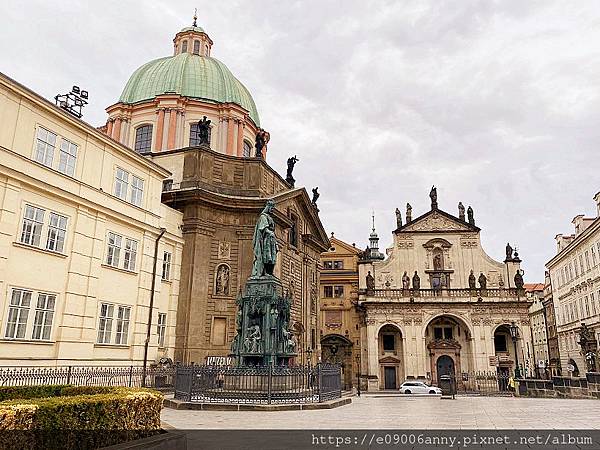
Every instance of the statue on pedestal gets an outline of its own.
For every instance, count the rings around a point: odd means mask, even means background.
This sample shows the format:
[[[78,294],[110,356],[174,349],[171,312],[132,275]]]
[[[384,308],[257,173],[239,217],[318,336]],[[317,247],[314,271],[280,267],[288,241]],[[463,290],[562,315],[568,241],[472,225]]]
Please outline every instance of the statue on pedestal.
[[[400,210],[397,207],[395,211],[396,217],[397,227],[398,229],[402,227],[402,219]]]
[[[413,286],[413,290],[419,290],[420,288],[420,278],[418,275],[417,271],[415,271],[415,272],[412,279]]]
[[[469,206],[467,210],[468,222],[469,224],[474,226],[475,224],[474,218],[474,214],[473,210],[471,206]]]
[[[319,192],[318,191],[318,187],[316,187],[312,189],[313,196],[312,199],[312,203],[316,208],[317,206],[317,201],[320,196]]]
[[[205,115],[202,120],[197,123],[197,133],[198,145],[202,146],[203,145],[210,145],[210,130],[211,120],[208,120]]]
[[[506,248],[506,257],[505,261],[512,261],[513,259],[513,249],[510,245],[510,243],[507,243]]]
[[[259,158],[263,158],[263,149],[270,140],[270,134],[266,131],[260,127],[256,135],[255,142],[255,157]]]
[[[410,277],[407,275],[407,271],[405,271],[402,277],[402,285],[404,290],[406,290],[410,289]]]
[[[465,221],[465,208],[461,201],[460,203],[459,201],[458,208],[459,214],[459,218],[461,221]]]
[[[295,155],[292,157],[288,158],[287,163],[287,167],[286,182],[292,187],[294,187],[295,181],[295,180],[292,174],[295,165],[299,160]]]
[[[434,210],[438,209],[437,194],[437,190],[435,186],[432,186],[431,190],[429,195],[431,200],[431,209]]]
[[[468,281],[469,283],[469,288],[472,290],[476,289],[476,278],[473,271],[471,269]]]
[[[518,289],[523,289],[524,287],[524,280],[522,275],[521,270],[517,270],[517,271],[515,274],[514,279],[515,287]]]
[[[261,213],[255,228],[253,239],[254,261],[251,277],[261,277],[267,275],[273,275],[273,271],[276,261],[278,249],[275,233],[275,226],[273,218],[270,215],[275,206],[274,200],[268,200],[265,207]]]
[[[482,273],[480,273],[478,280],[479,281],[480,289],[485,290],[487,287],[487,277]]]
[[[411,203],[407,203],[406,208],[406,222],[407,224],[411,222],[412,220],[412,208],[410,204]]]
[[[366,277],[366,282],[367,290],[370,291],[374,290],[375,288],[375,280],[370,271],[368,271],[368,273]]]

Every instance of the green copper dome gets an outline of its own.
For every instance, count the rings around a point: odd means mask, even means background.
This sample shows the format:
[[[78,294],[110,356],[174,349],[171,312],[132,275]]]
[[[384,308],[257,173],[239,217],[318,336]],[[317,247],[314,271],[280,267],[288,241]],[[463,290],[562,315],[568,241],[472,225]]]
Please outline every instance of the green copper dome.
[[[249,92],[240,81],[236,79],[226,66],[215,58],[186,53],[182,53],[177,55],[154,60],[143,65],[134,72],[127,83],[118,101],[128,104],[132,104],[152,99],[161,94],[174,93],[186,97],[218,103],[234,103],[249,111],[249,115],[256,125],[260,126],[259,118],[255,103]]]

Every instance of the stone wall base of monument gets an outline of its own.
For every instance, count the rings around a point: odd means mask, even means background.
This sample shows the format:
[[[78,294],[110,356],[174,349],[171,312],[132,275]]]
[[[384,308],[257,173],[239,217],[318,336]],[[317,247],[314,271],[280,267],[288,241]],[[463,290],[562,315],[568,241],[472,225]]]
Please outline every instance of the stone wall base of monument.
[[[569,377],[553,377],[552,380],[542,380],[532,379],[516,380],[519,384],[519,389],[517,389],[517,395],[521,396],[543,398],[571,398],[594,399],[600,399],[600,372],[590,372],[584,377],[571,378]]]

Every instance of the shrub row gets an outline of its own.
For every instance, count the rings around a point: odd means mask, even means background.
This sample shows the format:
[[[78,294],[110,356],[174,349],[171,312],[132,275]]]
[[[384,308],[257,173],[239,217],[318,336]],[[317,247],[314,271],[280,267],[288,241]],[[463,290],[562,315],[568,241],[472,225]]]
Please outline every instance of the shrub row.
[[[160,413],[163,401],[163,395],[150,389],[114,387],[51,385],[38,386],[0,387],[0,437],[0,448],[92,448],[109,445],[157,433],[160,429]]]

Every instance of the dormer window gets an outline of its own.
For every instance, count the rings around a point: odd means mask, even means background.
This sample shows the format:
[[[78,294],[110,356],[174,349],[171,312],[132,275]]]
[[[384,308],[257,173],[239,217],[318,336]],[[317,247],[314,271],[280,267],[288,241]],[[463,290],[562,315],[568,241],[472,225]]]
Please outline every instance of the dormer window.
[[[186,53],[188,48],[188,42],[185,40],[182,42],[181,53]]]
[[[194,40],[193,47],[193,54],[198,55],[199,55],[200,49],[200,41],[198,40]]]

